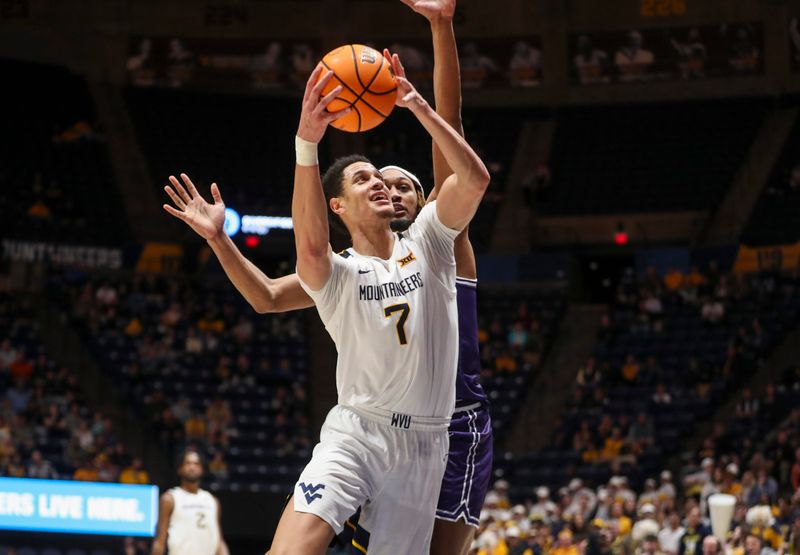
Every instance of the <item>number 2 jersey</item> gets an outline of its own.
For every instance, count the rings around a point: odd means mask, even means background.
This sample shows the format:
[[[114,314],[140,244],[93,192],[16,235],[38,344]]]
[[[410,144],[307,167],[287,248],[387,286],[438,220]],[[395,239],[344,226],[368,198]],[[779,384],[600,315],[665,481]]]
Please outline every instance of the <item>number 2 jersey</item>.
[[[197,493],[191,493],[179,487],[175,487],[169,490],[174,500],[174,508],[169,523],[167,540],[169,555],[215,555],[219,546],[220,538],[218,520],[218,507],[216,499],[207,491],[199,489]]]
[[[395,412],[424,417],[450,418],[455,404],[455,379],[459,348],[453,243],[458,231],[447,228],[438,218],[435,201],[423,207],[415,221],[405,232],[396,234],[392,254],[388,260],[362,255],[350,249],[332,257],[332,274],[321,290],[314,291],[301,281],[303,287],[314,301],[324,325],[338,348],[337,377],[338,401],[340,405]]]

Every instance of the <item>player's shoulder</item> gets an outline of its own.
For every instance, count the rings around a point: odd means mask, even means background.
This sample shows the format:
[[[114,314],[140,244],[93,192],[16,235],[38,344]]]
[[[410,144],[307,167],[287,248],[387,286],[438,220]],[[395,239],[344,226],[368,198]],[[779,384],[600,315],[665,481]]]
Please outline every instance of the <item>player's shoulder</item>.
[[[171,488],[161,494],[160,499],[161,503],[169,506],[174,505],[176,497],[175,492],[176,488]]]
[[[436,211],[436,199],[424,205],[417,215],[414,221],[403,234],[407,238],[413,238],[421,234],[426,229],[430,227],[432,220],[438,219]]]
[[[209,491],[201,488],[199,491],[202,495],[212,499],[217,502],[217,499],[215,495]]]

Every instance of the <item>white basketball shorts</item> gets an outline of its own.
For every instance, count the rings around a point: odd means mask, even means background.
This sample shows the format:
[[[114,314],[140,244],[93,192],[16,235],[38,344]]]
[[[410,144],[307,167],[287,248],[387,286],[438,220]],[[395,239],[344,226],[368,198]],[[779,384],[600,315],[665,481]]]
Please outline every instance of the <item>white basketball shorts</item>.
[[[427,555],[432,534],[437,503],[448,454],[448,418],[424,418],[376,410],[336,405],[328,414],[321,430],[320,441],[314,448],[311,460],[302,472],[294,490],[294,511],[317,515],[329,524],[336,534],[340,533],[346,520],[361,506],[360,524],[369,534],[369,555]]]

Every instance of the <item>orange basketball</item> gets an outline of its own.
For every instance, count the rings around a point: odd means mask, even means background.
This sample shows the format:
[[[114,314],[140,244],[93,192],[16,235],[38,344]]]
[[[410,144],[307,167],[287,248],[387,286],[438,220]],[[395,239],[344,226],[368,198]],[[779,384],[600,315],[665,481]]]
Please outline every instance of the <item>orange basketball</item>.
[[[350,132],[359,132],[371,129],[380,124],[392,111],[395,105],[397,88],[394,74],[389,63],[379,51],[364,45],[354,44],[339,47],[324,56],[321,63],[327,70],[334,72],[334,76],[323,90],[322,97],[341,84],[343,90],[328,106],[328,111],[335,112],[353,106],[351,113],[332,123],[335,128]],[[320,75],[321,79],[326,72]]]

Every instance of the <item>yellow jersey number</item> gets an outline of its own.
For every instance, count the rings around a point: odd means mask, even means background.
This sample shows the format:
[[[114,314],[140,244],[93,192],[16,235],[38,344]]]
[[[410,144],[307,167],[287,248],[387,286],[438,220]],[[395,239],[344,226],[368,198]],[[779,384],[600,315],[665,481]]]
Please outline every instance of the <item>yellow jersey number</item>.
[[[407,345],[407,339],[405,325],[410,311],[410,307],[408,303],[402,303],[400,304],[392,305],[385,308],[384,311],[385,317],[389,318],[394,314],[399,312],[400,314],[397,320],[396,325],[397,336],[400,345]]]

